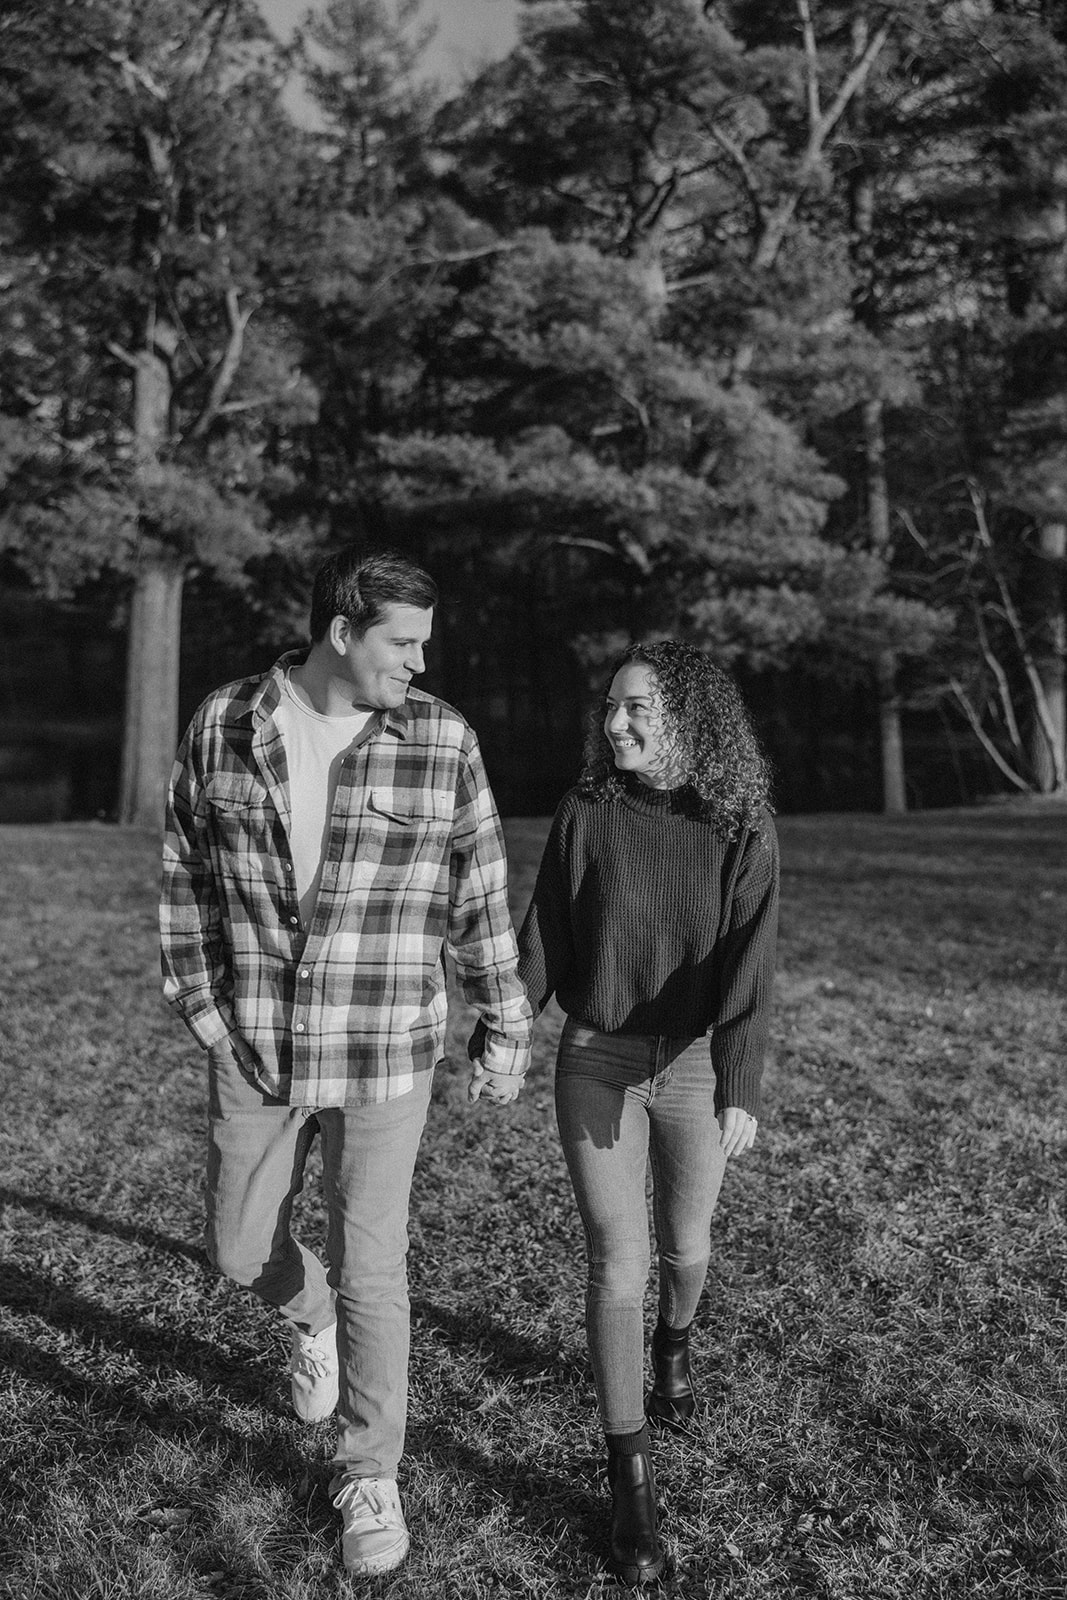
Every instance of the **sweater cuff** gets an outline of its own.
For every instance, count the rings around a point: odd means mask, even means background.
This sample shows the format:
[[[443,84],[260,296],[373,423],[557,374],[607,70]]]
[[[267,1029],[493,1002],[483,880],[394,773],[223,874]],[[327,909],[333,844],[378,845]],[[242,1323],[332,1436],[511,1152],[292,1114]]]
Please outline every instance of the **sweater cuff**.
[[[729,1107],[737,1107],[757,1119],[761,1108],[760,1071],[745,1064],[718,1065],[716,1071],[715,1110],[717,1114]]]

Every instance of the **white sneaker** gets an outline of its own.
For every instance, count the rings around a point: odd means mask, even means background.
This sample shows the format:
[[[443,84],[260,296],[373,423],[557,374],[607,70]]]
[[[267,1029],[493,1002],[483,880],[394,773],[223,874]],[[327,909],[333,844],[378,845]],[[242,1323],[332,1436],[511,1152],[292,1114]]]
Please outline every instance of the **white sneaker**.
[[[304,1422],[313,1423],[329,1417],[336,1408],[338,1400],[338,1377],[337,1322],[315,1335],[310,1335],[297,1328],[293,1329],[289,1367],[293,1408]]]
[[[378,1575],[392,1570],[401,1564],[408,1553],[410,1540],[395,1479],[356,1477],[347,1480],[332,1501],[342,1514],[344,1526],[342,1544],[344,1566],[349,1573],[356,1575]]]

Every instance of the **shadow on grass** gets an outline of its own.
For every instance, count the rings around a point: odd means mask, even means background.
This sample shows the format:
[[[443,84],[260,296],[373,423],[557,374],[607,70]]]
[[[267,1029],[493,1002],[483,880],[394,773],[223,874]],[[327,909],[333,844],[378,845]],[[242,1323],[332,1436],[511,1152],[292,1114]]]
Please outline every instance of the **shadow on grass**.
[[[318,1468],[306,1446],[289,1437],[292,1425],[283,1419],[259,1436],[228,1424],[214,1389],[270,1415],[273,1374],[264,1373],[262,1351],[223,1354],[212,1341],[171,1328],[152,1327],[124,1312],[113,1312],[44,1276],[8,1262],[0,1289],[0,1304],[21,1318],[43,1321],[69,1349],[73,1335],[95,1361],[101,1349],[133,1357],[144,1370],[118,1378],[92,1376],[56,1354],[54,1344],[12,1334],[0,1334],[0,1363],[10,1372],[56,1394],[83,1418],[82,1431],[93,1440],[92,1453],[103,1471],[140,1447],[147,1432],[215,1456],[214,1474],[253,1469],[257,1477],[304,1498],[299,1521],[311,1538],[330,1542],[336,1534],[336,1518],[327,1496],[328,1467]],[[513,1520],[523,1524],[534,1541],[567,1549],[566,1563],[587,1559],[592,1582],[606,1552],[607,1503],[595,1458],[577,1452],[546,1468],[544,1453],[501,1454],[473,1445],[466,1432],[466,1416],[477,1395],[458,1381],[441,1387],[433,1421],[410,1437],[408,1455],[442,1478],[460,1479],[486,1515],[503,1500]],[[477,1309],[453,1311],[420,1300],[414,1309],[415,1325],[433,1329],[478,1362],[480,1373],[520,1380],[551,1372],[559,1380],[581,1373],[578,1361],[562,1362],[556,1342],[527,1338]],[[33,1520],[52,1494],[52,1475],[47,1469],[24,1483],[17,1496],[22,1521]],[[194,1379],[203,1396],[166,1390],[172,1373]],[[584,1413],[576,1418],[576,1434],[583,1434]],[[317,1481],[308,1496],[309,1469]]]
[[[585,1363],[565,1354],[558,1338],[550,1340],[532,1338],[501,1322],[481,1307],[467,1305],[458,1310],[446,1308],[419,1296],[412,1296],[411,1311],[413,1329],[421,1324],[441,1332],[448,1344],[481,1349],[485,1357],[485,1372],[490,1376],[528,1379],[551,1371],[555,1374],[585,1374]]]
[[[298,1483],[307,1479],[307,1456],[287,1438],[288,1425],[280,1421],[261,1436],[251,1436],[223,1421],[217,1397],[206,1393],[202,1402],[190,1404],[187,1394],[177,1398],[138,1373],[125,1381],[88,1376],[28,1338],[0,1332],[0,1366],[60,1396],[77,1418],[86,1470],[108,1480],[123,1461],[143,1448],[145,1433],[193,1448],[198,1456],[225,1460],[236,1473],[254,1463],[255,1475],[299,1497]],[[35,1312],[59,1330],[69,1329],[131,1349],[165,1356],[183,1370],[208,1380],[225,1375],[233,1389],[249,1398],[263,1399],[264,1383],[236,1376],[228,1363],[203,1359],[212,1348],[201,1340],[178,1340],[151,1333],[126,1319],[100,1314],[100,1309],[8,1267],[2,1303],[13,1304],[19,1312]],[[12,1481],[5,1499],[5,1527],[33,1526],[44,1519],[57,1484],[66,1481],[70,1465],[64,1449],[61,1458],[41,1459],[40,1470]],[[331,1519],[324,1505],[318,1517],[324,1531]],[[135,1519],[143,1508],[130,1505],[130,1514]]]
[[[82,1226],[92,1231],[183,1257],[203,1266],[207,1266],[207,1258],[203,1248],[162,1233],[148,1226],[125,1222],[42,1196],[27,1194],[0,1184],[0,1205],[8,1204],[38,1215]]]
[[[326,1493],[327,1469],[316,1471],[305,1447],[286,1436],[291,1425],[283,1417],[260,1438],[226,1423],[216,1390],[271,1417],[276,1374],[267,1368],[261,1347],[222,1351],[216,1341],[170,1326],[151,1325],[128,1309],[113,1310],[49,1277],[9,1260],[0,1283],[0,1304],[21,1320],[46,1324],[68,1349],[75,1343],[97,1364],[110,1354],[133,1359],[141,1370],[126,1378],[95,1376],[58,1357],[54,1339],[0,1335],[0,1361],[10,1372],[54,1393],[93,1422],[94,1452],[104,1465],[136,1450],[145,1432],[217,1454],[236,1471],[254,1462],[257,1475],[294,1493],[311,1468],[319,1480],[301,1514],[311,1536],[331,1539],[336,1519]],[[557,1461],[546,1461],[544,1450],[519,1454],[490,1451],[470,1441],[465,1419],[478,1392],[458,1379],[439,1387],[434,1419],[410,1438],[408,1455],[442,1477],[460,1478],[487,1514],[503,1500],[513,1521],[523,1524],[532,1539],[589,1564],[585,1585],[594,1580],[606,1554],[608,1503],[597,1457],[588,1454],[587,1436],[592,1404],[584,1360],[564,1350],[558,1338],[529,1336],[475,1304],[452,1309],[417,1296],[411,1306],[417,1348],[420,1327],[476,1364],[476,1381],[508,1379],[523,1385],[544,1380],[573,1391],[574,1450],[562,1444]],[[217,1281],[202,1251],[148,1227],[122,1223],[68,1204],[3,1187],[0,1200],[37,1214],[164,1251],[203,1268],[205,1295]],[[51,1492],[48,1472],[25,1483],[19,1495],[23,1514],[33,1516],[32,1501]],[[193,1380],[201,1396],[167,1388],[174,1376]],[[144,1286],[158,1299],[149,1271]]]
[[[567,1473],[546,1468],[542,1454],[496,1456],[471,1445],[459,1428],[435,1427],[427,1439],[416,1432],[409,1441],[406,1454],[442,1474],[461,1478],[474,1492],[474,1513],[483,1516],[504,1501],[512,1524],[522,1524],[530,1538],[549,1551],[561,1546],[560,1559],[568,1571],[555,1576],[584,1588],[604,1569],[609,1552],[610,1501],[597,1458],[577,1454],[566,1459]],[[579,1582],[572,1573],[576,1564],[588,1563],[589,1573]]]
[[[607,1555],[608,1497],[598,1457],[587,1454],[588,1423],[595,1413],[585,1361],[564,1353],[558,1340],[529,1337],[474,1305],[451,1310],[419,1297],[412,1300],[412,1319],[416,1342],[420,1327],[443,1335],[443,1343],[479,1357],[479,1375],[489,1380],[511,1379],[523,1385],[550,1375],[555,1388],[573,1391],[571,1414],[576,1448],[561,1444],[558,1469],[546,1463],[544,1450],[523,1455],[494,1453],[472,1444],[463,1420],[478,1397],[467,1383],[437,1384],[438,1420],[412,1433],[407,1453],[445,1475],[458,1476],[473,1490],[485,1513],[504,1499],[513,1522],[521,1522],[533,1538],[552,1547],[565,1541],[568,1562],[587,1556],[591,1571],[583,1583],[592,1582]]]
[[[65,1288],[50,1277],[37,1275],[9,1260],[4,1265],[0,1304],[18,1315],[38,1317],[61,1334],[73,1332],[91,1346],[101,1345],[136,1357],[147,1366],[183,1373],[203,1385],[223,1383],[234,1396],[246,1402],[263,1401],[271,1380],[260,1366],[262,1350],[222,1354],[216,1343],[170,1328],[147,1325],[125,1312],[114,1312]],[[64,1369],[27,1342],[23,1348],[33,1356],[32,1371],[16,1361],[14,1370],[59,1388],[54,1375]]]

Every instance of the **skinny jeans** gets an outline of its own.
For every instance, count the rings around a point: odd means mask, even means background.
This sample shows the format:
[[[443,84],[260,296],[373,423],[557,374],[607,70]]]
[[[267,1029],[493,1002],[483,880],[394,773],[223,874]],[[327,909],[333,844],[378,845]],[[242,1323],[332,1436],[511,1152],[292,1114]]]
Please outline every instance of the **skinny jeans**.
[[[586,1332],[601,1419],[606,1433],[635,1433],[644,1423],[644,1346],[643,1301],[651,1262],[646,1176],[651,1167],[653,1223],[659,1258],[658,1308],[669,1327],[683,1328],[692,1320],[705,1281],[710,1254],[710,1226],[726,1166],[714,1105],[715,1085],[709,1038],[606,1034],[568,1019],[560,1040],[555,1091],[557,1119],[562,1145],[587,1241]]]
[[[429,1102],[432,1073],[416,1074],[414,1088],[403,1096],[377,1104],[318,1109],[291,1106],[264,1093],[232,1062],[210,1060],[206,1243],[209,1257],[223,1274],[254,1292],[304,1332],[317,1335],[336,1321],[339,1364],[338,1430],[331,1493],[349,1476],[394,1477],[403,1451],[407,1412],[410,1317],[406,1265],[410,1187]],[[290,1228],[293,1204],[302,1187],[307,1158],[316,1137],[320,1137],[327,1222],[326,1265],[294,1236]]]

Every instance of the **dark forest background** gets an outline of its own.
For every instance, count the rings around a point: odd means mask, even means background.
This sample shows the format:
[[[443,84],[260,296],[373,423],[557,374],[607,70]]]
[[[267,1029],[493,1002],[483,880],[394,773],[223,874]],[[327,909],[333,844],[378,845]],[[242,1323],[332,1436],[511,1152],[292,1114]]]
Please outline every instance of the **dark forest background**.
[[[434,86],[419,66],[427,38],[415,0],[333,0],[283,47],[246,0],[13,0],[0,25],[0,821],[99,815],[154,826],[179,728],[209,687],[269,662],[302,635],[309,576],[324,553],[350,538],[389,542],[426,562],[445,592],[426,685],[460,705],[479,731],[503,811],[544,814],[575,774],[583,718],[611,653],[628,637],[674,633],[707,647],[739,674],[775,763],[783,810],[929,807],[1067,789],[1064,695],[1067,488],[1067,8],[1063,4],[661,0],[524,0],[518,47],[460,89]],[[297,123],[283,95],[299,69],[317,112]]]

